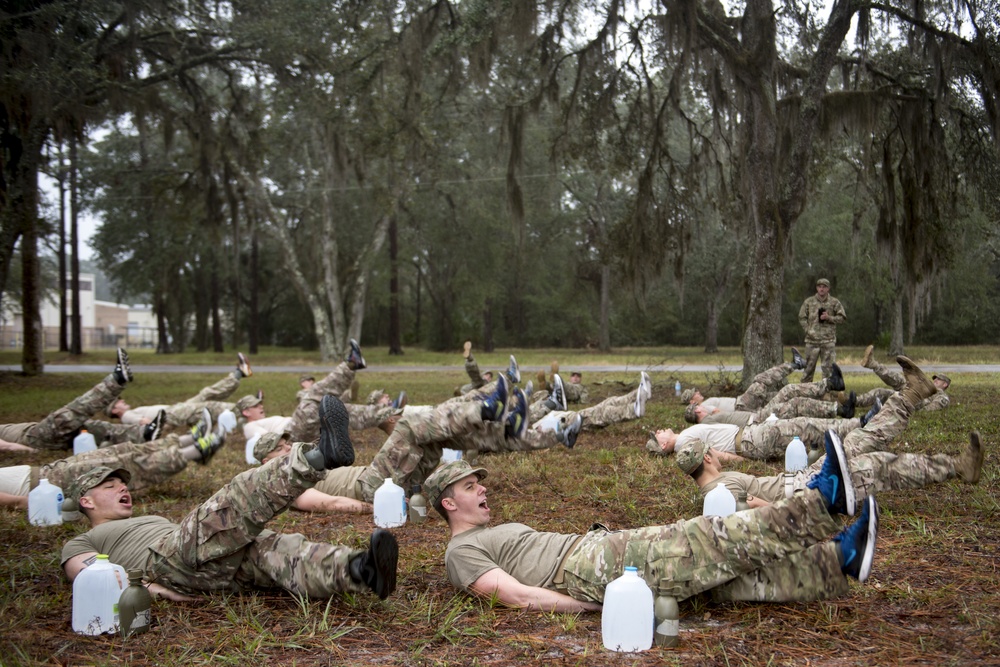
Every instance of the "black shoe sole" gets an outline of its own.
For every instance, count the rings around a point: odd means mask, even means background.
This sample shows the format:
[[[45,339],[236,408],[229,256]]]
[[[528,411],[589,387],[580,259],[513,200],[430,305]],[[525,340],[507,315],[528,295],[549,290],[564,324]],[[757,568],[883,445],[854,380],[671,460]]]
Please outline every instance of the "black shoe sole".
[[[385,599],[394,592],[396,586],[398,555],[398,543],[393,534],[387,530],[377,528],[371,536],[370,551],[373,557],[376,571],[376,582],[373,590],[380,599]]]
[[[355,452],[349,436],[349,415],[345,406],[339,399],[331,395],[327,395],[322,398],[320,409],[320,431],[319,448],[324,457],[325,466],[328,470],[353,465],[355,458]]]

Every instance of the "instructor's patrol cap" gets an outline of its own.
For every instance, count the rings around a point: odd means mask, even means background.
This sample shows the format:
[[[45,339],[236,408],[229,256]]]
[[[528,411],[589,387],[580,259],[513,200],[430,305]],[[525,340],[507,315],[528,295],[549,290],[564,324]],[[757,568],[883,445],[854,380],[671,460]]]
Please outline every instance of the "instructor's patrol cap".
[[[245,410],[257,406],[263,402],[261,397],[252,395],[248,395],[243,397],[236,402],[235,407],[236,411],[241,414]]]
[[[471,474],[477,474],[480,480],[488,476],[485,468],[479,467],[473,468],[464,458],[441,466],[426,479],[423,486],[423,490],[431,506],[436,506],[443,491],[451,484]]]
[[[126,484],[130,481],[131,475],[128,470],[121,468],[115,469],[105,466],[99,466],[79,475],[70,482],[66,494],[66,499],[78,503],[80,497],[84,495],[110,477],[116,477]]]
[[[698,390],[695,388],[688,388],[681,393],[680,400],[682,404],[688,404]]]
[[[703,441],[697,440],[692,440],[685,443],[675,451],[678,467],[686,474],[690,474],[694,471],[702,464],[704,456],[709,448],[708,444]]]
[[[830,287],[830,281],[825,278],[821,278],[816,281],[816,286],[822,285],[828,287]]]

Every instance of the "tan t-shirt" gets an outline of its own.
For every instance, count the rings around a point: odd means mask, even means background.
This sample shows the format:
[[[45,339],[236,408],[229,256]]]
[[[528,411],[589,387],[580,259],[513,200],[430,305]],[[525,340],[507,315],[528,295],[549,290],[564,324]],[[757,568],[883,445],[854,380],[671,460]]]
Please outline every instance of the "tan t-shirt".
[[[741,428],[747,426],[751,421],[754,415],[753,413],[745,411],[735,411],[733,412],[721,412],[706,416],[700,423],[703,424],[729,424],[737,426]]]
[[[134,407],[122,414],[120,418],[121,423],[126,424],[140,424],[143,419],[151,421],[155,419],[161,410],[166,410],[172,406],[163,404],[161,405],[154,405]]]
[[[355,484],[367,468],[363,466],[350,466],[338,468],[328,471],[326,477],[315,484],[313,488],[316,490],[332,496],[340,496],[358,500],[362,499],[357,492]]]
[[[710,397],[703,400],[702,405],[711,408],[717,408],[721,412],[733,412],[736,408],[736,398],[728,397]]]
[[[262,435],[265,433],[276,433],[281,434],[288,431],[292,421],[292,417],[278,416],[272,416],[251,422],[247,422],[243,428],[245,438],[248,440],[255,435]]]
[[[720,452],[736,453],[735,439],[740,430],[738,426],[727,424],[709,424],[703,423],[686,428],[678,434],[675,445],[675,451],[684,444],[691,441],[704,441],[712,448]]]
[[[31,467],[27,465],[0,467],[0,491],[15,496],[27,496],[29,492]]]
[[[64,545],[61,558],[61,566],[78,554],[93,552],[108,555],[111,562],[121,566],[127,570],[135,568],[145,570],[151,547],[155,546],[165,537],[177,529],[177,525],[162,517],[156,516],[145,516],[126,519],[108,521],[72,539]]]
[[[479,527],[464,532],[452,538],[446,550],[445,561],[449,581],[456,587],[468,591],[470,586],[485,573],[498,567],[525,585],[546,588],[550,587],[557,574],[557,569],[580,536],[554,533],[539,532],[523,524],[511,523],[493,527]]]

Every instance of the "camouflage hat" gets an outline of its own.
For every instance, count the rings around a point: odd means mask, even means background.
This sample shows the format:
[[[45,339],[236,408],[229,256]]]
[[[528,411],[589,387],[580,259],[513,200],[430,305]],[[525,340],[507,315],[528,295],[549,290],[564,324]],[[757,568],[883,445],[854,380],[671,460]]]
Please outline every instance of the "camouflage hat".
[[[698,404],[690,403],[686,406],[684,413],[684,418],[686,422],[694,424],[698,423],[696,411]]]
[[[709,448],[708,444],[699,440],[690,440],[682,445],[675,451],[678,467],[686,474],[690,474],[698,468],[702,464],[704,456]]]
[[[127,484],[131,478],[131,474],[128,470],[121,468],[115,469],[105,466],[102,466],[93,468],[71,480],[66,491],[65,498],[78,504],[79,499],[89,491],[100,484],[108,478],[113,476],[119,478],[123,482]]]
[[[946,375],[942,373],[937,373],[932,376],[932,380],[940,380],[944,382],[950,386],[951,382],[950,378]]]
[[[697,392],[697,388],[688,388],[681,393],[680,400],[682,404],[688,404]]]
[[[666,456],[656,438],[655,433],[651,432],[644,448],[651,453],[661,456]]]
[[[263,462],[265,457],[278,447],[282,438],[286,439],[290,438],[290,434],[286,432],[281,434],[270,432],[261,435],[253,447],[253,454],[257,461]]]
[[[299,379],[299,383],[301,384],[302,382],[309,381],[315,381],[315,377],[311,374],[302,374]]]
[[[367,400],[367,404],[372,405],[376,404],[381,398],[385,393],[383,389],[374,389],[368,396]]]
[[[816,282],[817,287],[818,286],[823,285],[823,286],[830,287],[830,282],[828,279],[824,278],[819,278]]]
[[[453,483],[472,474],[477,474],[480,480],[488,476],[485,468],[479,467],[473,468],[465,459],[459,459],[439,467],[426,479],[423,485],[423,491],[430,505],[435,506],[444,490]]]
[[[247,395],[238,400],[235,405],[236,412],[241,415],[244,410],[257,406],[263,402],[262,398],[254,395]]]

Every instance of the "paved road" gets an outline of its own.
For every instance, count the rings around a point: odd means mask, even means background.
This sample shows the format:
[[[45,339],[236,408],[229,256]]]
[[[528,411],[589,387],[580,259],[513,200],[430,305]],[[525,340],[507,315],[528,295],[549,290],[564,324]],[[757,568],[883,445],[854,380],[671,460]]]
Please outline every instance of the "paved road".
[[[571,369],[583,372],[636,372],[644,370],[651,373],[704,372],[714,372],[720,369],[719,365],[699,364],[679,364],[675,365],[573,365]],[[200,373],[223,374],[232,370],[234,366],[158,365],[132,365],[132,370],[138,374],[175,373]],[[939,364],[920,367],[927,372],[962,373],[1000,373],[1000,364]],[[418,372],[465,371],[463,366],[370,365],[367,371],[397,373]],[[55,373],[79,372],[106,373],[111,369],[109,365],[53,365],[46,366],[46,372]],[[317,372],[320,366],[264,366],[253,364],[254,374],[273,372],[292,373]],[[520,366],[524,374],[532,374],[541,369],[549,371],[547,366]],[[842,365],[843,372],[869,372],[861,366]],[[0,371],[11,372],[20,372],[20,365],[0,365]],[[743,366],[733,365],[721,367],[727,372],[739,372]]]

